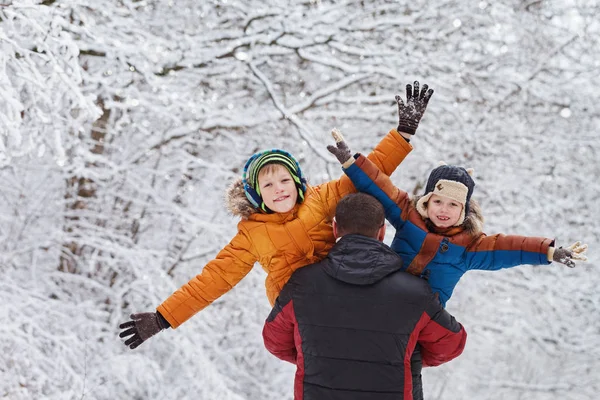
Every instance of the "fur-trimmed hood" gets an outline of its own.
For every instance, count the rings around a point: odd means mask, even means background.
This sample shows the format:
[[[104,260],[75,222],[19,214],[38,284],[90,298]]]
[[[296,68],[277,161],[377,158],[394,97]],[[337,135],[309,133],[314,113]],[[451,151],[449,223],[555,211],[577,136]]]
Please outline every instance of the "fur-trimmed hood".
[[[465,232],[472,236],[477,236],[483,232],[484,218],[481,209],[479,205],[474,199],[470,199],[469,204],[469,212],[461,226]],[[416,211],[416,206],[418,201],[422,196],[423,195],[416,196],[411,199],[411,203]]]
[[[237,179],[226,189],[225,200],[226,206],[230,214],[234,216],[238,216],[244,219],[248,219],[251,214],[259,212],[252,205],[245,195],[242,179]]]

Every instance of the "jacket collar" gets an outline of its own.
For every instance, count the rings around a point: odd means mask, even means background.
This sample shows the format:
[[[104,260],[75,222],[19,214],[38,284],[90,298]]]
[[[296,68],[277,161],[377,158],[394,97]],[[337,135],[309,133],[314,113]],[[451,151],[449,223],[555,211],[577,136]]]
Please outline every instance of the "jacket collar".
[[[454,226],[446,228],[440,228],[434,225],[431,221],[432,220],[427,219],[426,221],[426,225],[430,232],[432,232],[436,234],[448,237],[451,237],[456,235],[464,231],[465,229],[462,225],[460,226]]]
[[[293,209],[287,212],[283,213],[274,213],[268,214],[260,212],[254,212],[246,218],[253,221],[263,222],[267,222],[284,223],[292,220],[296,218],[298,206],[300,205],[296,204]]]
[[[336,279],[350,284],[361,285],[368,285],[379,281],[388,275],[401,269],[402,267],[402,261],[400,257],[386,245],[376,239],[356,234],[350,234],[342,237],[334,246],[329,253],[327,257],[328,262],[323,263],[325,272],[329,275]]]

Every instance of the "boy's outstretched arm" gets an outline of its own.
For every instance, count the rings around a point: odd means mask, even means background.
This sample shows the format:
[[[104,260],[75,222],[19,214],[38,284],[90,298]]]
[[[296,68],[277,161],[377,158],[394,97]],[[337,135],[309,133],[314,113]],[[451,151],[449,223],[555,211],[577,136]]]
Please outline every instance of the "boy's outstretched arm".
[[[169,296],[162,304],[158,306],[157,310],[169,323],[173,329],[175,329],[198,312],[205,308],[222,295],[228,292],[248,274],[257,260],[257,256],[251,251],[253,244],[247,231],[240,229],[234,238],[219,252],[215,258],[207,263],[200,273]]]
[[[482,234],[468,245],[465,259],[468,269],[487,270],[491,271],[514,267],[525,264],[536,265],[547,265],[552,261],[547,258],[548,250],[554,246],[554,240],[549,238],[539,237],[529,237],[517,235],[494,234],[489,236]]]
[[[257,258],[249,249],[253,247],[246,235],[239,232],[217,255],[216,258],[207,263],[201,273],[194,277],[171,295],[153,312],[131,314],[131,320],[120,325],[121,332],[119,336],[126,339],[124,344],[134,349],[148,339],[161,331],[170,327],[174,329],[210,304],[219,297],[230,290],[251,270]]]
[[[587,261],[586,252],[588,247],[587,244],[582,244],[578,241],[565,248],[561,247],[557,248],[553,247],[549,247],[547,255],[549,261],[554,261],[565,265],[573,269],[576,265],[574,260],[583,261]]]
[[[467,247],[466,261],[469,269],[496,270],[527,264],[534,265],[546,265],[554,261],[564,264],[572,268],[576,265],[573,260],[586,261],[585,253],[587,246],[577,242],[566,248],[555,248],[553,239],[538,237],[529,237],[513,235],[496,234],[489,236],[483,235]]]

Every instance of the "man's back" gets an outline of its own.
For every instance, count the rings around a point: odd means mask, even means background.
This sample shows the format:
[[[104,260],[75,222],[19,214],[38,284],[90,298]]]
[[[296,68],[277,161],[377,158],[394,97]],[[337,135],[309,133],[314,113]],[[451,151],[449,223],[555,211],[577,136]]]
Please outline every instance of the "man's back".
[[[295,398],[304,400],[317,399],[412,399],[410,360],[417,341],[422,345],[423,365],[438,365],[460,355],[467,335],[462,328],[441,306],[424,280],[399,271],[402,265],[399,257],[384,244],[375,239],[359,235],[345,235],[334,247],[327,258],[321,262],[296,271],[281,293],[276,305],[266,323],[264,332],[265,344],[272,353],[297,365]],[[290,325],[293,331],[290,344]]]

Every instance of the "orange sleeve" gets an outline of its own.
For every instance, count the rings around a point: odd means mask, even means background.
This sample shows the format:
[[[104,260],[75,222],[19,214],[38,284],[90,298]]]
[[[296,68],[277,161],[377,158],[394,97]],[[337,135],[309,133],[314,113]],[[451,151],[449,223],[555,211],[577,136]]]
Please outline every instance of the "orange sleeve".
[[[168,321],[172,328],[176,328],[197,313],[209,305],[218,298],[230,290],[249,273],[257,259],[251,252],[252,244],[246,234],[241,231],[217,254],[216,258],[212,260],[203,268],[202,272],[193,278],[167,298],[156,310]]]
[[[412,145],[408,142],[393,128],[378,144],[367,157],[370,160],[384,173],[389,176],[391,175],[413,149]]]

